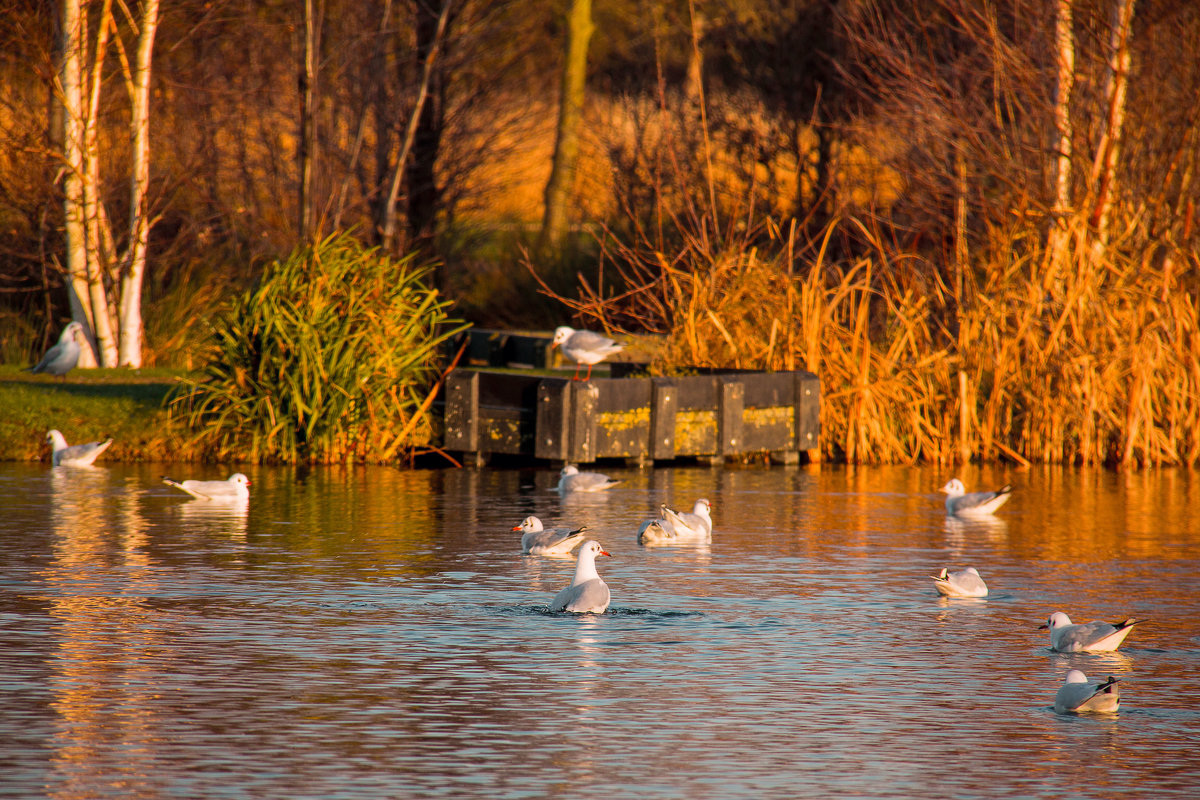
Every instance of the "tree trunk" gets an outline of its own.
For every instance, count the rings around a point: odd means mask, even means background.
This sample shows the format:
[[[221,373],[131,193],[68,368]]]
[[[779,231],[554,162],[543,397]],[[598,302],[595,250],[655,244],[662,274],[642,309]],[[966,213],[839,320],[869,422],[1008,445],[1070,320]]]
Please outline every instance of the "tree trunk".
[[[1054,175],[1055,179],[1055,197],[1048,243],[1048,249],[1052,264],[1057,265],[1066,240],[1067,218],[1072,207],[1071,196],[1073,136],[1073,128],[1070,112],[1070,103],[1074,85],[1075,54],[1073,32],[1073,0],[1056,0],[1056,53],[1058,69],[1054,115],[1057,140]]]
[[[132,153],[130,241],[129,250],[121,280],[119,365],[137,368],[142,366],[143,323],[141,300],[146,264],[150,223],[148,204],[150,152],[149,133],[149,108],[152,55],[158,23],[159,0],[143,0],[135,69],[133,74],[131,125]]]
[[[450,8],[450,0],[446,0],[440,12],[432,43],[424,60],[421,80],[417,96],[393,170],[389,191],[385,200],[381,240],[384,250],[390,250],[393,246],[396,229],[395,205],[399,192],[402,177],[405,173],[405,165],[412,147],[421,115],[427,98],[432,77],[434,65],[446,27]]]
[[[591,0],[571,0],[568,11],[566,53],[562,76],[556,139],[551,172],[545,191],[544,215],[538,243],[539,251],[556,248],[560,245],[568,229],[568,202],[574,179],[579,149],[579,131],[586,88],[588,43],[594,29],[591,16]]]
[[[95,51],[89,67],[89,92],[81,110],[83,114],[83,176],[86,264],[86,274],[92,315],[91,323],[94,334],[99,365],[103,367],[117,366],[118,351],[115,333],[116,323],[111,311],[106,285],[106,280],[113,254],[112,237],[100,195],[100,149],[97,130],[103,77],[103,63],[107,55],[109,36],[112,27],[111,0],[104,0],[97,27]]]
[[[406,171],[406,182],[408,198],[406,206],[408,227],[412,243],[418,245],[432,238],[440,202],[435,169],[439,154],[444,126],[445,70],[436,63],[429,77],[429,92],[419,113]],[[436,15],[433,8],[418,3],[416,28],[416,53],[423,63],[433,47],[444,46],[439,28],[440,17]]]
[[[60,118],[64,168],[64,205],[68,290],[73,318],[84,325],[91,347],[84,349],[79,366],[141,366],[143,329],[141,313],[141,292],[145,272],[150,221],[147,199],[149,188],[149,82],[160,0],[142,0],[140,19],[135,22],[126,4],[120,6],[131,29],[136,30],[138,44],[135,65],[130,65],[112,9],[112,0],[103,0],[90,60],[87,18],[81,0],[61,0],[62,50],[56,95],[63,107]],[[110,35],[114,35],[130,98],[130,209],[128,250],[118,255],[111,224],[103,204],[101,166],[103,154],[98,133],[105,63],[109,50]]]
[[[1108,244],[1111,212],[1116,192],[1116,174],[1125,113],[1125,104],[1131,60],[1130,42],[1135,0],[1116,0],[1110,43],[1110,59],[1105,88],[1108,111],[1104,132],[1093,168],[1093,185],[1096,191],[1091,221],[1095,234],[1093,253],[1098,256],[1103,254]]]
[[[316,85],[317,75],[316,64],[319,38],[317,12],[314,8],[314,0],[304,0],[304,34],[303,61],[299,74],[299,85],[301,98],[299,159],[300,163],[300,185],[298,230],[301,240],[308,241],[313,232],[313,188],[317,154],[316,131]]]
[[[92,347],[82,348],[79,367],[95,367],[97,360],[91,323],[91,307],[87,276],[87,258],[83,179],[85,169],[83,161],[83,59],[86,25],[79,0],[61,0],[61,60],[57,91],[62,108],[59,117],[63,126],[62,141],[65,166],[63,173],[66,263],[68,293],[73,319],[83,324]]]

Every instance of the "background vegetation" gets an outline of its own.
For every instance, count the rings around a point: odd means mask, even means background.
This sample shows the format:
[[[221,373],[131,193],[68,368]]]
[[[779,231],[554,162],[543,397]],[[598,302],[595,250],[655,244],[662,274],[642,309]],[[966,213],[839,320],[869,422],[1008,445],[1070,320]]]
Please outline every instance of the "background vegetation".
[[[302,3],[180,0],[162,13],[152,86],[154,223],[146,294],[147,362],[194,367],[211,311],[301,242],[352,229],[362,242],[439,264],[429,277],[465,318],[483,324],[549,328],[567,321],[666,335],[668,360],[690,364],[813,369],[823,378],[823,444],[827,457],[861,461],[988,459],[1194,465],[1200,456],[1200,268],[1194,231],[1200,116],[1199,8],[1154,0],[853,0],[659,0],[595,4],[580,164],[572,195],[574,237],[553,253],[531,250],[550,165],[567,2],[317,2],[316,146],[309,219],[300,214]],[[45,3],[18,0],[0,22],[0,306],[0,359],[28,364],[62,325],[61,209],[54,144],[47,135],[55,41],[55,11]],[[398,234],[384,241],[384,209],[410,120],[414,135],[399,173]],[[107,170],[123,170],[119,109],[114,105]],[[1065,15],[1072,84],[1063,90]],[[414,114],[426,73],[428,95]]]
[[[447,317],[447,302],[425,283],[431,269],[414,265],[412,258],[394,262],[374,249],[365,249],[349,236],[338,235],[296,251],[285,260],[270,265],[253,288],[235,298],[230,309],[214,319],[212,338],[197,376],[185,378],[181,390],[171,403],[175,418],[185,418],[200,447],[220,459],[236,458],[287,463],[388,462],[434,445],[429,414],[439,367],[439,345],[465,328]]]

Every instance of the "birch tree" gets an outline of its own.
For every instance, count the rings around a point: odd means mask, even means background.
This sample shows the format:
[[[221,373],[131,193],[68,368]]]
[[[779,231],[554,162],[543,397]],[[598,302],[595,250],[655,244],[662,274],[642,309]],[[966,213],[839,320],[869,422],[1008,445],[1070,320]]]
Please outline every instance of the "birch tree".
[[[159,0],[142,0],[136,18],[128,5],[119,2],[125,31],[114,16],[112,0],[60,0],[61,27],[60,60],[54,93],[60,106],[61,152],[67,284],[72,317],[85,326],[91,346],[81,358],[80,366],[141,366],[143,329],[141,313],[141,292],[145,273],[149,232],[152,222],[148,205],[149,179],[149,94],[153,46],[158,24]],[[106,65],[112,48],[129,98],[130,204],[127,232],[120,247],[105,206],[99,124]],[[136,46],[131,64],[124,36],[131,36]],[[89,13],[97,8],[94,34],[89,35]]]

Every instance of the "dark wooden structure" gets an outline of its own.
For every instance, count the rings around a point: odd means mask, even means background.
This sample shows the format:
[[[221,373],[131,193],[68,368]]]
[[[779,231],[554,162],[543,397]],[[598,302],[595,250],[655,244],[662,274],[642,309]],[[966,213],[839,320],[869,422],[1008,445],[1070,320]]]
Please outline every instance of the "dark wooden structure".
[[[716,459],[766,451],[784,462],[798,461],[800,453],[818,448],[820,390],[818,377],[808,372],[728,372],[673,378],[628,377],[594,378],[588,382],[523,373],[460,369],[449,375],[445,393],[443,447],[479,461],[489,454],[522,455],[559,462],[585,463],[612,458],[643,461],[692,457]]]

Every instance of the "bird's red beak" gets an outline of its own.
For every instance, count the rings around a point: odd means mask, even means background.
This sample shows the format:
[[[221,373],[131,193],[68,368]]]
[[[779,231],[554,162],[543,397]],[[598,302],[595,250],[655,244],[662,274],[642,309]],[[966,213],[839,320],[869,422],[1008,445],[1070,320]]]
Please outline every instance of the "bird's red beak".
[[[520,531],[522,526],[518,525],[511,528],[511,531]]]
[[[600,555],[606,556],[608,557],[612,557],[610,553],[606,551],[602,550],[601,550],[599,554]]]

